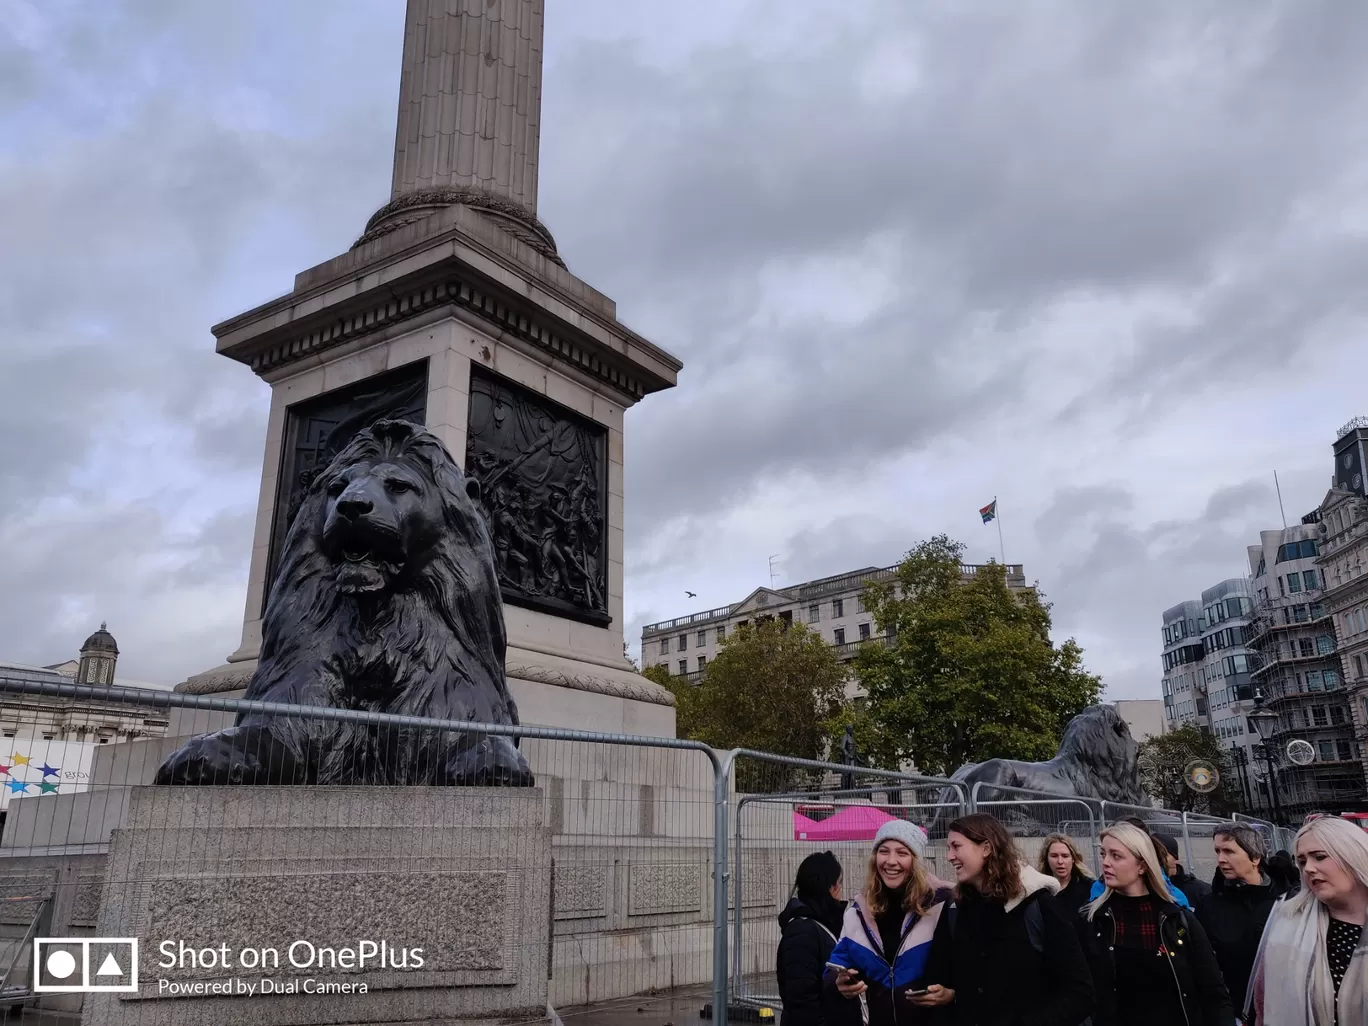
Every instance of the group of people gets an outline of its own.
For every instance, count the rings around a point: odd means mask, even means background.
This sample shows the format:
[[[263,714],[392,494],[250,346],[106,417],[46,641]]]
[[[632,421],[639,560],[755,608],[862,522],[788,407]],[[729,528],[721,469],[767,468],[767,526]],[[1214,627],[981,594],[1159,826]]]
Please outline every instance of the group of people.
[[[1258,833],[1242,823],[1219,827],[1212,838],[1218,869],[1209,885],[1183,869],[1175,839],[1130,819],[1100,833],[1101,879],[1095,878],[1072,840],[1059,833],[1046,838],[1033,868],[1006,827],[990,815],[973,813],[950,823],[945,848],[954,881],[940,880],[927,869],[927,833],[904,819],[886,822],[875,836],[861,893],[846,901],[842,865],[831,852],[812,853],[799,866],[793,897],[780,915],[782,935],[776,963],[785,1026],[1170,1026],[1368,1026],[1368,833],[1343,819],[1312,820],[1297,833],[1295,855],[1269,856]]]

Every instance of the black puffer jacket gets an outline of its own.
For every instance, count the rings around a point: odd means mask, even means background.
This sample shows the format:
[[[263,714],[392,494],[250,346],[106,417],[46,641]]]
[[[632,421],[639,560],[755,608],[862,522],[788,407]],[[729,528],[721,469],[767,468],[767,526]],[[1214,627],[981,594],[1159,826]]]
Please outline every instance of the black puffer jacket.
[[[776,972],[782,1005],[783,1026],[858,1026],[861,1017],[859,1002],[845,1000],[832,994],[823,984],[824,968],[838,939],[801,898],[793,897],[778,918],[782,933],[776,959]]]
[[[1187,898],[1192,909],[1196,910],[1199,906],[1211,893],[1212,887],[1188,871],[1179,863],[1176,872],[1170,879],[1173,885],[1182,891]]]
[[[1054,896],[1057,882],[1028,867],[1022,867],[1023,894],[1007,904],[988,900],[966,887],[953,910],[948,907],[940,916],[928,979],[954,989],[956,997],[949,1009],[956,1026],[1078,1026],[1088,1016],[1092,1003],[1092,983],[1075,928],[1061,913]]]
[[[1069,884],[1055,896],[1055,902],[1065,919],[1072,923],[1083,905],[1090,901],[1090,892],[1094,879],[1085,876],[1075,868]]]
[[[1160,923],[1160,935],[1163,947],[1162,957],[1168,960],[1186,1021],[1175,1026],[1232,1026],[1236,1021],[1231,999],[1205,933],[1193,912],[1165,902]],[[1113,952],[1116,926],[1110,909],[1105,904],[1091,922],[1082,919],[1081,932],[1095,988],[1094,1026],[1111,1026],[1118,1022],[1118,1000],[1125,1000],[1130,1011],[1135,1012],[1137,1002],[1144,1003],[1144,995],[1117,995]]]
[[[1218,871],[1213,878],[1211,892],[1197,907],[1196,914],[1209,939],[1227,986],[1236,1005],[1242,1006],[1264,928],[1275,903],[1284,892],[1283,885],[1263,874],[1261,883],[1256,885],[1229,881]]]

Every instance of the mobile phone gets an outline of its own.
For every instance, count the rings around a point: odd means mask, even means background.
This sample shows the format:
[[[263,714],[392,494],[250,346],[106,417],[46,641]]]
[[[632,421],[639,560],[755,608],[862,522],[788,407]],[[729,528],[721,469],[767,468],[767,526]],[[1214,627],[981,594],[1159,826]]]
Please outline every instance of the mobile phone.
[[[920,989],[910,989],[904,992],[907,997],[922,996],[929,994],[929,988],[922,988]]]

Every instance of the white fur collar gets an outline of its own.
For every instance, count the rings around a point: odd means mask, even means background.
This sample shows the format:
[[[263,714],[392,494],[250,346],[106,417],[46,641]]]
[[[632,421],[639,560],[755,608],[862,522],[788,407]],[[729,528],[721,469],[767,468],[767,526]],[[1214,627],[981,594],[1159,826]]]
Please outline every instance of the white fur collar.
[[[1042,890],[1048,891],[1052,895],[1058,894],[1060,887],[1059,881],[1052,876],[1048,876],[1023,863],[1020,867],[1020,879],[1021,889],[1018,894],[1005,904],[1005,911],[1010,912],[1035,893]]]

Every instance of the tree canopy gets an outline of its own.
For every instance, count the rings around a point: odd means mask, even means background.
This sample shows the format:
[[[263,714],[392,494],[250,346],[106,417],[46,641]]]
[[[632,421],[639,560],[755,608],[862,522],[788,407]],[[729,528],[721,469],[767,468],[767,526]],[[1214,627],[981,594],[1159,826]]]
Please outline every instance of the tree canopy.
[[[1067,721],[1100,697],[1101,680],[1083,668],[1081,648],[1071,639],[1056,647],[1050,639],[1050,608],[1036,589],[1008,589],[1005,566],[991,562],[966,579],[961,569],[964,545],[941,534],[914,547],[891,579],[869,585],[864,601],[888,644],[864,644],[855,659],[859,679],[869,696],[869,716],[884,736],[896,744],[898,757],[912,759],[923,773],[950,774],[962,764],[998,757],[1040,761],[1054,756]]]
[[[1239,794],[1239,785],[1231,775],[1228,754],[1220,745],[1216,738],[1193,724],[1186,724],[1165,734],[1147,739],[1140,744],[1139,759],[1142,786],[1146,792],[1158,800],[1161,806],[1175,811],[1224,814],[1240,803],[1230,800]],[[1192,790],[1184,781],[1185,768],[1195,760],[1205,761],[1219,770],[1220,781],[1216,789],[1205,794]]]
[[[677,734],[721,749],[746,748],[809,759],[821,759],[826,753],[827,725],[841,708],[846,674],[831,646],[802,625],[770,619],[732,629],[698,685],[659,666],[646,668],[644,675],[668,688],[676,697]]]

